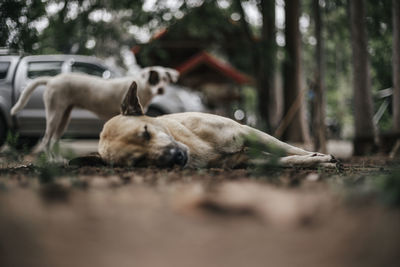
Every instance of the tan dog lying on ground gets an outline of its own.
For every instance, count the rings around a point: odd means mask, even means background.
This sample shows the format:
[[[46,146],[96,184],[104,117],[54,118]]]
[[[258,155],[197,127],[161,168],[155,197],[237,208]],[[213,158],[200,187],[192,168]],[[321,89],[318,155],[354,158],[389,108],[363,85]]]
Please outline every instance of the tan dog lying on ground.
[[[93,112],[102,119],[107,120],[119,113],[120,104],[133,80],[138,83],[138,95],[142,104],[146,109],[154,96],[158,94],[162,94],[166,85],[171,82],[177,82],[179,74],[176,70],[157,66],[143,68],[136,75],[129,77],[116,78],[107,80],[94,76],[78,73],[66,73],[51,77],[41,77],[34,79],[22,93],[18,101],[11,110],[11,114],[14,115],[26,105],[34,90],[41,85],[47,85],[43,97],[46,113],[46,131],[41,143],[37,150],[40,151],[44,149],[48,151],[53,144],[59,140],[66,129],[68,125],[71,111],[75,107],[89,110]]]
[[[170,167],[174,165],[192,167],[236,167],[247,163],[249,159],[246,147],[246,141],[249,136],[257,137],[259,143],[266,147],[272,146],[283,150],[288,155],[280,158],[279,163],[283,165],[293,165],[308,166],[327,163],[332,164],[337,161],[331,156],[308,151],[292,146],[256,129],[240,124],[230,119],[215,115],[191,112],[166,115],[154,118],[145,116],[137,96],[137,83],[132,83],[121,106],[121,115],[115,116],[106,123],[100,135],[99,153],[103,161],[110,164],[129,166],[147,166]]]

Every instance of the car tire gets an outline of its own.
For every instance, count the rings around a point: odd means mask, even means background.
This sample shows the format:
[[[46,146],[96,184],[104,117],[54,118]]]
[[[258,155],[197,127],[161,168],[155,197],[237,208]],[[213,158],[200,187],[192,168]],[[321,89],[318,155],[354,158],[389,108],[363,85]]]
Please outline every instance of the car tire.
[[[28,137],[22,136],[24,137],[19,137],[16,143],[15,148],[18,150],[22,151],[26,151],[28,152],[38,143],[39,139],[38,137]]]
[[[7,125],[1,115],[0,118],[0,147],[3,146],[3,145],[6,141],[8,128]]]

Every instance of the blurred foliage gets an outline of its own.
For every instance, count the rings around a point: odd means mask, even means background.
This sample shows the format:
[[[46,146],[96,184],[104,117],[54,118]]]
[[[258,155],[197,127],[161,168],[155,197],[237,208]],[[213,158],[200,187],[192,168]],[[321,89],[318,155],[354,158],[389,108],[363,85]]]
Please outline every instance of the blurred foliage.
[[[248,146],[247,154],[250,159],[251,165],[250,171],[253,176],[258,177],[263,177],[274,183],[279,183],[280,178],[279,177],[282,171],[282,167],[279,162],[281,157],[286,156],[286,152],[280,148],[273,144],[267,145],[259,140],[259,137],[256,135],[248,135],[244,141],[247,148]]]
[[[369,38],[369,49],[372,73],[372,83],[375,90],[385,89],[391,87],[392,83],[392,66],[391,62],[392,48],[392,11],[391,13],[392,6],[391,1],[375,1],[369,0],[368,2],[367,9],[368,15],[366,21]]]
[[[44,153],[41,153],[37,159],[36,163],[35,163],[37,170],[39,178],[40,183],[42,184],[46,184],[53,183],[57,177],[61,176],[62,174],[62,168],[60,164],[50,160],[48,156]]]
[[[340,176],[334,176],[330,178],[329,183],[338,193],[342,193],[346,200],[350,203],[354,204],[365,205],[365,203],[369,203],[368,200],[376,199],[385,205],[398,208],[400,207],[400,168],[398,163],[388,169],[377,171],[370,171],[360,174],[358,169],[353,171],[349,170]]]
[[[389,174],[388,175],[376,178],[373,183],[375,187],[380,194],[379,195],[382,201],[386,204],[394,206],[400,207],[400,168],[396,167],[398,168],[395,169]]]
[[[8,146],[8,150],[7,148],[4,152],[5,158],[9,161],[14,161],[19,162],[22,160],[23,154],[18,148],[18,143],[19,135],[14,133],[10,131],[7,134],[6,143]]]
[[[39,42],[39,35],[37,30],[32,22],[47,14],[45,9],[46,3],[40,0],[21,1],[11,0],[2,0],[0,3],[0,47],[8,47],[13,49],[31,52],[35,43]]]
[[[179,42],[181,46],[187,46],[189,50],[195,48],[195,51],[187,51],[192,55],[198,51],[203,50],[207,50],[227,59],[235,66],[242,71],[250,73],[253,68],[248,56],[251,50],[241,27],[237,22],[233,21],[230,17],[233,12],[232,6],[225,9],[219,8],[216,1],[205,1],[202,5],[186,11],[186,15],[181,19],[176,19],[171,20],[167,28],[168,34],[147,44],[142,45],[138,60],[144,65],[152,65],[156,64],[165,65],[169,65],[174,59],[174,55],[166,53],[166,51],[159,48],[163,45],[165,47],[174,46],[175,42]]]
[[[173,60],[175,56],[160,48],[162,41],[156,40],[143,45],[146,40],[138,35],[138,31],[150,36],[162,28],[168,28],[168,35],[163,42],[184,41],[191,45],[195,43],[196,47],[209,51],[227,60],[240,70],[250,74],[255,71],[252,41],[259,41],[261,26],[249,24],[255,40],[249,40],[244,28],[240,24],[240,15],[233,0],[222,1],[206,0],[178,0],[172,9],[168,0],[156,0],[151,8],[147,7],[149,1],[143,0],[132,1],[128,0],[30,0],[26,1],[4,0],[0,2],[0,47],[7,47],[33,54],[70,53],[95,55],[103,58],[113,56],[121,64],[121,51],[122,47],[131,48],[138,44],[142,44],[138,60],[142,65],[164,64]],[[328,0],[320,1],[322,8],[323,32],[326,69],[325,74],[325,83],[327,94],[327,123],[337,137],[350,137],[352,133],[352,75],[350,37],[347,0]],[[391,56],[392,52],[392,31],[391,0],[367,0],[367,11],[366,26],[368,31],[372,89],[375,92],[392,86]],[[301,20],[309,25],[302,30],[304,80],[310,89],[314,80],[315,61],[314,57],[315,47],[314,27],[311,9],[311,0],[302,0]],[[391,126],[391,109],[390,105],[379,124],[380,130],[389,130]],[[253,4],[259,12],[261,0],[242,0],[242,4]],[[284,57],[280,47],[277,52],[278,67]],[[375,112],[379,107],[382,100],[375,99]],[[282,29],[277,29],[278,33],[282,33]]]
[[[327,123],[334,137],[338,129],[341,133],[339,137],[351,137],[353,133],[352,75],[352,61],[351,43],[349,25],[349,14],[346,0],[331,0],[329,1],[323,1],[323,34],[325,45],[324,50],[325,62],[326,66],[325,73],[325,80],[327,103]],[[392,32],[391,1],[381,0],[374,1],[366,0],[367,6],[366,28],[368,35],[368,50],[370,57],[371,86],[374,94],[379,90],[392,87],[392,64],[391,60],[392,52]],[[311,87],[314,79],[313,74],[315,66],[314,51],[314,36],[313,29],[314,25],[311,22],[311,26],[307,31],[302,33],[303,49],[304,71],[308,87]],[[391,106],[389,106],[379,123],[378,128],[383,131],[388,131],[391,127]],[[311,0],[305,0],[303,3],[303,17],[313,19],[311,15]],[[374,98],[374,113],[378,110],[383,100]]]
[[[322,35],[324,42],[325,80],[326,99],[327,103],[326,112],[327,116],[326,121],[330,134],[329,138],[348,137],[352,135],[352,117],[352,88],[351,79],[352,75],[351,60],[351,56],[350,35],[347,8],[347,1],[343,0],[334,0],[330,1],[325,1],[325,6],[322,6],[322,18],[323,22]],[[313,23],[311,0],[307,0],[303,2],[303,12],[302,17],[310,20],[310,28],[302,34],[303,48],[304,73],[308,88],[312,88],[312,85],[315,79],[314,72],[316,67],[315,52],[314,21]]]
[[[0,47],[8,47],[32,54],[65,53],[95,55],[102,57],[108,57],[113,56],[118,58],[123,46],[131,47],[135,42],[133,34],[127,34],[132,26],[154,25],[156,28],[161,20],[162,10],[144,12],[142,8],[144,0],[131,1],[123,0],[106,1],[102,0],[33,0],[25,1],[5,0],[0,3],[0,23]],[[45,25],[44,29],[39,33],[36,27],[42,27]],[[155,20],[151,25],[152,20]]]
[[[368,2],[367,9],[368,15],[366,20],[369,39],[369,50],[371,66],[371,72],[372,88],[373,92],[392,87],[392,30],[392,5],[391,1],[375,1],[369,0]],[[379,122],[379,128],[383,131],[389,131],[392,125],[391,121],[392,107],[390,104],[387,111]],[[380,99],[374,99],[375,106],[375,110],[377,110],[383,101]]]

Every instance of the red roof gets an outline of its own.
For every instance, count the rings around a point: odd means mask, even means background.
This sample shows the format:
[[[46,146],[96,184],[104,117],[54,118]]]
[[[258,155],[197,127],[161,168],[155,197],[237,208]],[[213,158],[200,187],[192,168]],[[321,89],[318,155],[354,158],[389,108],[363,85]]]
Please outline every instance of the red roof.
[[[163,28],[158,31],[152,36],[151,40],[156,40],[160,38],[166,34],[168,30],[166,29],[168,28]]]
[[[194,69],[201,64],[205,64],[213,68],[222,73],[236,82],[236,83],[241,84],[249,83],[251,80],[251,78],[245,74],[241,73],[241,72],[230,65],[209,54],[203,51],[186,61],[176,68],[180,73],[182,75]]]

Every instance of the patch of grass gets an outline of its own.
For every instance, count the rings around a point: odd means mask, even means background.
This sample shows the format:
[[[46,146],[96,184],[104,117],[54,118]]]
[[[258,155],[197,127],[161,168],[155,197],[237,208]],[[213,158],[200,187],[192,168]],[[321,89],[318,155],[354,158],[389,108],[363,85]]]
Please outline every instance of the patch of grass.
[[[53,183],[58,176],[62,175],[63,171],[62,166],[61,164],[50,160],[48,156],[44,153],[41,153],[38,157],[35,165],[36,165],[39,177],[39,182],[42,184],[46,184]]]
[[[57,156],[60,157],[61,157],[67,160],[70,160],[77,157],[77,154],[72,150],[74,149],[67,148],[63,148],[61,147],[59,142],[57,142],[53,145],[52,149],[52,153]]]
[[[7,191],[8,188],[7,188],[6,184],[2,181],[0,181],[0,191],[4,191],[3,192]]]
[[[400,167],[396,167],[390,174],[379,177],[376,177],[373,181],[373,185],[379,193],[379,198],[386,204],[391,206],[400,207]]]
[[[271,145],[267,145],[259,141],[258,137],[255,135],[248,135],[244,141],[247,147],[248,147],[247,154],[251,162],[251,166],[250,170],[252,175],[258,178],[262,177],[267,179],[272,182],[278,182],[280,175],[282,171],[282,167],[279,163],[280,158],[287,154],[281,149],[275,146]]]
[[[19,162],[22,160],[24,153],[25,152],[18,149],[18,144],[19,134],[14,134],[13,132],[9,131],[7,134],[6,140],[6,144],[8,145],[7,149],[5,150],[3,154],[5,157],[7,161]]]
[[[397,166],[385,173],[379,172],[360,172],[355,169],[351,169],[346,173],[339,176],[335,175],[329,179],[329,184],[333,187],[336,192],[343,195],[349,204],[356,204],[365,205],[368,201],[373,199],[379,201],[385,205],[400,208],[400,166]]]

